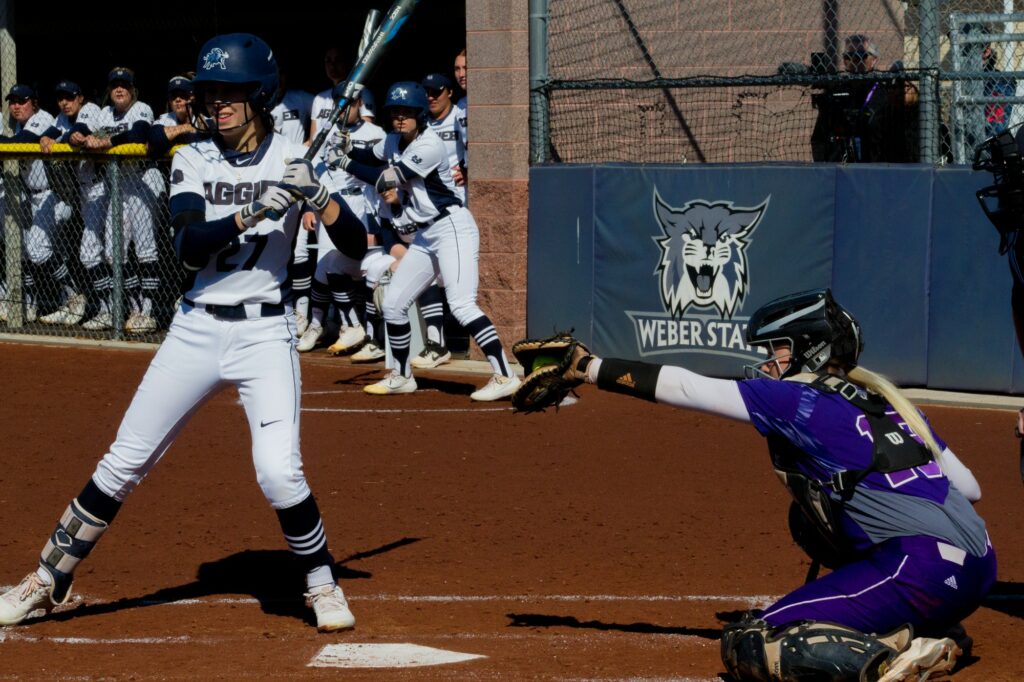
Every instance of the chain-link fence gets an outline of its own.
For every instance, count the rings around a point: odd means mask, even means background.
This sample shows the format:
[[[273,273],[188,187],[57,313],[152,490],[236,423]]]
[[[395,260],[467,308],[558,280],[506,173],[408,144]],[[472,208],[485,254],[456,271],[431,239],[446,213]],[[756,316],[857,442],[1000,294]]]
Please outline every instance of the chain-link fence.
[[[1015,7],[1013,0],[721,0],[531,0],[531,154],[533,162],[692,162],[796,161],[969,163],[975,144],[1024,118],[1024,7]]]
[[[129,338],[157,342],[170,320],[183,272],[172,253],[166,197],[167,160],[148,160],[143,145],[121,145],[104,154],[81,155],[66,145],[55,144],[49,154],[41,154],[39,144],[1,144],[0,153],[4,171],[0,191],[0,331],[98,338]]]

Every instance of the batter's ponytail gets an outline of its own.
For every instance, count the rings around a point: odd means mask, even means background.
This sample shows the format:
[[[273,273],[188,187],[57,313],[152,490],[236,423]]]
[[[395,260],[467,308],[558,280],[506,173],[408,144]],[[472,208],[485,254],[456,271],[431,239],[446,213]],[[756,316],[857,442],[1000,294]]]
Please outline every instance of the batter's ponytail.
[[[846,369],[846,377],[852,382],[883,397],[897,412],[910,429],[922,439],[928,449],[932,452],[936,462],[940,462],[942,450],[924,417],[908,398],[890,380],[883,376],[859,366]]]

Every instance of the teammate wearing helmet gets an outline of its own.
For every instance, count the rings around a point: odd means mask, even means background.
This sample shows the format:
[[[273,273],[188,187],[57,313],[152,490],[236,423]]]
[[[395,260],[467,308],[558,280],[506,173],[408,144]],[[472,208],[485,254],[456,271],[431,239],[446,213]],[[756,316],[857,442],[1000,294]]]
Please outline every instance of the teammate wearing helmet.
[[[487,385],[470,395],[473,400],[490,401],[510,397],[520,382],[512,370],[493,324],[477,304],[479,233],[474,218],[454,193],[447,151],[441,138],[426,124],[429,113],[426,92],[418,82],[397,82],[389,88],[383,108],[393,130],[371,150],[353,150],[351,142],[343,138],[334,149],[350,154],[328,159],[358,178],[374,185],[381,197],[380,217],[388,219],[409,247],[396,268],[383,301],[382,309],[394,362],[393,370],[381,381],[366,387],[365,392],[380,395],[415,392],[416,386],[409,358],[411,329],[408,312],[413,302],[439,274],[444,280],[448,302],[454,316],[471,333],[492,366],[493,374]]]
[[[269,47],[253,34],[229,34],[213,38],[200,50],[195,85],[197,102],[211,122],[213,136],[179,150],[172,163],[170,204],[176,254],[189,274],[178,311],[123,420],[116,439],[79,495],[68,505],[40,557],[37,569],[0,597],[0,626],[21,622],[31,611],[67,602],[76,565],[86,557],[114,519],[126,497],[162,457],[192,414],[223,387],[235,385],[249,422],[257,480],[278,517],[285,539],[306,576],[307,602],[315,612],[318,629],[328,631],[354,627],[354,619],[335,580],[320,512],[304,476],[299,446],[300,382],[294,315],[288,297],[288,266],[298,226],[298,199],[318,210],[335,243],[357,255],[365,249],[365,231],[319,183],[309,162],[301,159],[304,147],[273,134],[269,114],[277,87],[277,69]]]
[[[708,378],[680,367],[597,357],[580,348],[572,366],[573,376],[606,390],[678,407],[704,411],[751,424],[766,438],[773,468],[795,499],[789,517],[794,537],[813,560],[834,569],[827,576],[809,581],[764,610],[725,628],[722,643],[723,661],[735,679],[762,681],[819,679],[837,681],[925,679],[917,674],[951,669],[961,649],[946,634],[978,607],[996,579],[996,560],[982,520],[971,505],[981,494],[975,478],[935,433],[922,415],[890,381],[856,364],[863,345],[858,323],[824,289],[776,299],[755,312],[748,323],[747,343],[767,352],[767,359],[748,367],[748,379],[741,381]]]

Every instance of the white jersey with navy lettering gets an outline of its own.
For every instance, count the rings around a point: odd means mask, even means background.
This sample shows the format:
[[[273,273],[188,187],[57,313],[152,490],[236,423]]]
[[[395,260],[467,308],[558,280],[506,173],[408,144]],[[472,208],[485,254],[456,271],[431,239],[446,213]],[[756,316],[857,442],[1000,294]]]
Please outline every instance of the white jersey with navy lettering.
[[[380,202],[380,216],[391,220],[396,230],[405,238],[410,239],[418,224],[424,223],[435,218],[445,209],[452,206],[463,206],[454,189],[446,147],[440,137],[428,126],[405,149],[401,148],[402,136],[395,133],[388,134],[384,140],[376,145],[373,150],[376,157],[394,165],[400,162],[414,172],[413,177],[407,178],[405,187],[399,189],[400,206]]]
[[[220,305],[236,305],[240,303],[280,303],[284,301],[282,289],[288,281],[288,268],[299,223],[299,207],[295,204],[278,220],[265,219],[243,233],[211,257],[203,269],[196,272],[193,287],[184,295],[196,303]],[[280,181],[288,159],[301,158],[306,147],[272,133],[266,137],[255,152],[240,155],[223,150],[214,140],[199,141],[181,149],[173,157],[171,173],[171,198],[190,192],[205,198],[205,221],[211,221],[232,215],[261,195],[265,188]]]
[[[458,166],[461,160],[461,154],[464,148],[460,140],[461,136],[458,124],[458,109],[453,105],[446,116],[441,119],[428,118],[428,125],[443,141],[448,154],[449,167],[454,168]],[[465,187],[456,185],[453,179],[452,189],[464,204],[466,198]]]
[[[35,193],[50,190],[44,164],[40,159],[27,162],[23,161],[19,164],[22,180],[31,192]],[[26,130],[40,137],[48,130],[54,126],[55,120],[52,115],[40,108],[23,124],[17,123],[14,130],[14,135]]]
[[[112,105],[108,105],[103,108],[97,118],[95,126],[89,126],[96,136],[110,137],[129,131],[139,120],[151,125],[154,121],[153,113],[149,105],[139,101],[135,101],[128,110],[122,113],[117,111]]]
[[[468,106],[467,97],[464,96],[458,100],[455,106],[457,113],[456,117],[457,129],[459,133],[459,144],[461,148],[459,158],[464,164],[467,163],[468,141]]]
[[[311,110],[315,97],[310,93],[300,90],[287,90],[280,101],[271,111],[275,131],[290,141],[302,143],[308,138],[309,134],[311,115]]]
[[[311,108],[311,121],[316,124],[316,133],[318,134],[324,128],[334,106],[335,102],[332,96],[332,89],[327,89],[315,95]],[[319,154],[323,153],[321,148]]]

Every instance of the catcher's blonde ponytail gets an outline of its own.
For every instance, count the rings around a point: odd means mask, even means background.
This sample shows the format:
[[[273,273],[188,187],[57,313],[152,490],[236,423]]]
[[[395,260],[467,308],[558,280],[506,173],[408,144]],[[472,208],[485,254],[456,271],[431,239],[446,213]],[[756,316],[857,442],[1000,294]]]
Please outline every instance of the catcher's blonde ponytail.
[[[860,386],[880,395],[890,403],[910,429],[922,439],[929,450],[933,453],[935,459],[938,463],[941,458],[941,450],[930,428],[924,418],[910,400],[889,380],[883,376],[859,366],[846,369],[846,376],[852,382]]]

